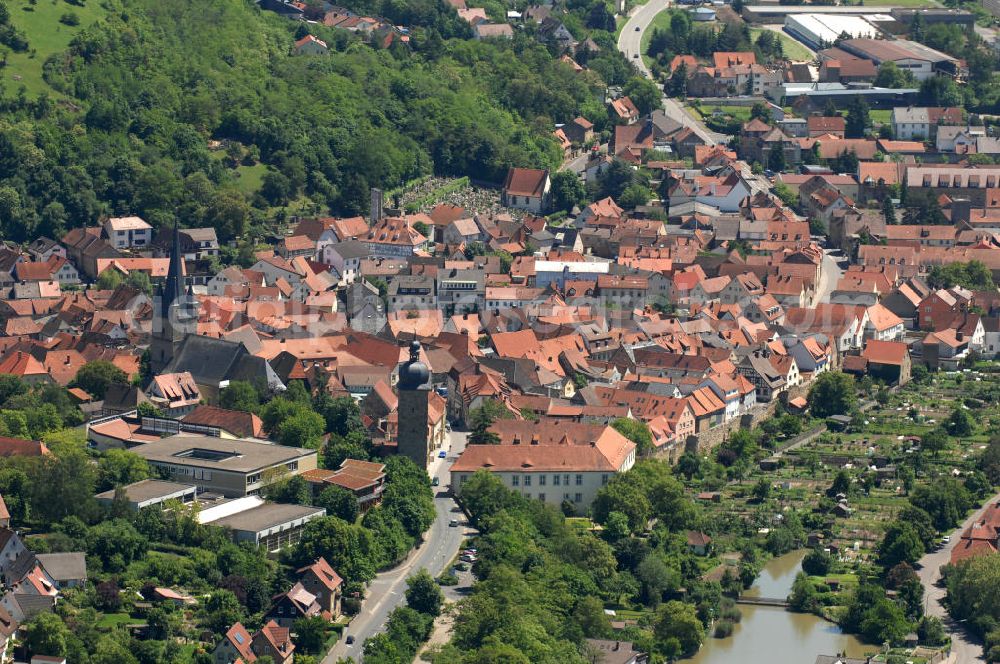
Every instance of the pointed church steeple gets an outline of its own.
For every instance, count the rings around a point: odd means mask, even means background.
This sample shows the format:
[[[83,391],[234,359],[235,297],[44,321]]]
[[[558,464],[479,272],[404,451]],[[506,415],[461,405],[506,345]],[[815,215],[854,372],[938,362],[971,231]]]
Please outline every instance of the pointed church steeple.
[[[158,373],[168,366],[180,349],[187,335],[197,332],[200,304],[191,287],[185,288],[183,253],[180,240],[179,226],[175,222],[167,276],[160,290],[159,320],[154,322],[154,328],[150,346],[150,365],[154,373]]]
[[[178,223],[175,221],[173,232],[173,241],[170,255],[168,271],[161,297],[161,309],[164,316],[168,316],[169,308],[178,301],[184,294],[183,260]]]

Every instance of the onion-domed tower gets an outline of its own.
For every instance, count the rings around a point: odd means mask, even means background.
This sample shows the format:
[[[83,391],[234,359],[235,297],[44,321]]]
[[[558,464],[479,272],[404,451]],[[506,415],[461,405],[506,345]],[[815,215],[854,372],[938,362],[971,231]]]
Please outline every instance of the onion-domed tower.
[[[430,388],[430,370],[420,359],[421,344],[414,340],[410,346],[410,356],[408,361],[402,363],[399,368],[398,393],[398,453],[411,459],[419,468],[427,469],[430,452],[429,447],[428,404]]]

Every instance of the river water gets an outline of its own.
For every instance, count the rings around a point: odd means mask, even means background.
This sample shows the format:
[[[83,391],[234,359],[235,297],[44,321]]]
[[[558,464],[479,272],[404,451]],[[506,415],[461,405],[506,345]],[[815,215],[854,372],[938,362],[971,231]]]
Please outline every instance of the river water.
[[[695,664],[812,664],[818,654],[834,655],[846,651],[848,656],[861,657],[868,651],[877,651],[877,646],[866,646],[853,636],[843,634],[837,625],[810,614],[794,613],[781,608],[739,605],[743,618],[729,638],[718,639],[708,635],[703,646],[694,657],[680,661]],[[784,598],[789,594],[806,552],[801,550],[772,559],[764,568],[758,579],[744,595],[777,598]]]

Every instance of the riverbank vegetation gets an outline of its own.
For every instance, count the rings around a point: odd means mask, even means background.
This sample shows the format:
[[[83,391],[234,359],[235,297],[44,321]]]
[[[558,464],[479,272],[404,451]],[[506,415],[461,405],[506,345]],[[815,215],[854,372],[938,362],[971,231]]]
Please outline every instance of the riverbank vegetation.
[[[472,596],[458,604],[454,639],[424,657],[439,664],[503,656],[511,661],[533,661],[554,656],[580,661],[585,636],[631,641],[658,660],[688,655],[708,638],[727,638],[741,614],[731,600],[751,585],[768,559],[800,548],[808,549],[788,600],[792,610],[817,613],[871,644],[873,654],[888,640],[892,659],[908,651],[901,647],[912,633],[930,650],[948,645],[942,622],[923,615],[923,588],[913,569],[921,557],[990,493],[1000,474],[1000,441],[989,446],[990,432],[1000,425],[1000,373],[933,373],[917,370],[915,383],[893,392],[867,378],[856,381],[840,373],[822,377],[808,400],[820,416],[847,415],[851,422],[844,431],[825,431],[826,420],[790,413],[783,406],[754,430],[737,430],[708,454],[684,454],[673,468],[657,460],[640,460],[631,471],[614,477],[598,494],[588,518],[567,519],[560,513],[505,489],[498,480],[481,471],[463,487],[462,503],[481,532]],[[951,576],[957,591],[986,573]],[[985,634],[996,634],[995,623],[984,621]]]

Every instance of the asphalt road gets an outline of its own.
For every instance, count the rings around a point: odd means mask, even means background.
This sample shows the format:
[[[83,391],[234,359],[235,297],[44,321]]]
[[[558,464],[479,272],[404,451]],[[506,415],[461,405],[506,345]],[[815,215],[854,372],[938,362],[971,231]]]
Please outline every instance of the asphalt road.
[[[961,535],[972,523],[981,518],[984,511],[991,504],[1000,500],[1000,493],[984,502],[984,507],[965,520],[959,528],[952,533],[950,542],[937,551],[930,552],[920,560],[920,567],[917,572],[925,591],[924,605],[925,615],[940,617],[952,639],[952,652],[955,656],[953,664],[977,664],[985,661],[981,641],[961,624],[951,619],[942,603],[947,590],[936,585],[941,578],[940,567],[950,562],[952,549],[958,544]]]
[[[844,272],[838,263],[835,257],[824,251],[823,262],[820,281],[817,288],[814,303],[829,303],[830,296],[835,289]]]
[[[581,176],[586,168],[589,157],[588,153],[585,149],[580,155],[566,161],[561,168],[563,170],[569,170]]]
[[[646,4],[636,7],[632,12],[627,22],[620,33],[618,41],[618,48],[629,60],[634,63],[645,76],[652,78],[651,73],[645,65],[642,58],[633,58],[637,54],[641,54],[641,42],[643,34],[657,14],[670,6],[670,0],[649,0]]]
[[[657,14],[670,6],[670,0],[650,0],[646,3],[634,9],[619,36],[618,48],[645,76],[652,79],[652,75],[646,66],[641,56],[642,37]],[[663,101],[666,115],[685,126],[689,127],[709,145],[727,141],[728,137],[711,131],[686,111],[683,105],[671,98],[664,96]]]
[[[464,516],[448,493],[447,488],[450,482],[450,467],[457,456],[465,448],[467,432],[452,432],[449,441],[450,446],[447,459],[436,459],[429,469],[431,476],[439,479],[434,502],[438,517],[425,535],[424,542],[400,565],[377,575],[376,579],[369,585],[361,611],[344,631],[344,635],[325,656],[322,664],[333,664],[341,658],[349,657],[358,662],[363,660],[363,645],[365,640],[383,630],[391,611],[405,602],[406,579],[424,567],[435,577],[439,576],[459,551],[462,543],[469,531]],[[346,639],[347,635],[354,636],[354,644],[346,645]],[[459,527],[452,527],[448,524],[453,518],[459,521]]]

